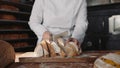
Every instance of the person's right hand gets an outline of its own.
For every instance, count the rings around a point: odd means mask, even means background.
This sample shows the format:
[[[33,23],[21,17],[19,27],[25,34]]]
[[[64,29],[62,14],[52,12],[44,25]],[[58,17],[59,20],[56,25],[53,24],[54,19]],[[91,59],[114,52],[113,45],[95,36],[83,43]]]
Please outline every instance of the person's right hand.
[[[45,40],[52,40],[52,35],[49,31],[45,31],[43,34],[42,39]]]

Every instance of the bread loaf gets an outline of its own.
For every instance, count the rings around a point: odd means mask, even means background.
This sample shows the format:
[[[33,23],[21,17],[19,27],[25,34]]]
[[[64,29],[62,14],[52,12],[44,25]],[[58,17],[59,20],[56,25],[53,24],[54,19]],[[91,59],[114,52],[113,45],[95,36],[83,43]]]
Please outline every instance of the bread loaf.
[[[62,39],[63,38],[58,38],[58,41],[57,39],[59,47],[61,48],[67,57],[71,57],[78,56],[80,53],[79,48],[76,46],[78,45],[74,45],[76,44],[72,42],[68,42],[66,45],[64,42]]]
[[[120,54],[114,53],[111,53],[107,54],[97,59],[94,64],[94,68],[120,68]]]
[[[56,57],[56,54],[54,44],[52,44],[53,42],[51,40],[51,42],[48,40],[46,40],[47,48],[48,46],[49,57]]]
[[[65,49],[67,53],[67,57],[72,57],[79,56],[79,51],[77,45],[76,45],[72,42],[68,42],[70,43],[66,44]]]
[[[48,57],[55,57],[56,55],[53,45],[49,42],[51,41],[45,40],[44,39],[41,43],[41,45],[43,49],[43,57],[46,57],[45,55],[46,55],[44,51],[44,48],[48,53],[47,57]]]
[[[39,45],[36,46],[35,51],[36,52],[39,54],[41,54],[41,56],[46,57],[59,57],[57,56],[61,57],[64,57],[65,56],[65,52],[64,54],[63,50],[61,50],[61,48],[53,41],[46,40],[42,40]],[[42,51],[42,53],[41,53],[37,51]]]
[[[14,49],[11,44],[10,44],[7,42],[0,40],[0,68],[4,68],[8,65],[13,63],[15,60],[15,53]]]
[[[49,57],[48,47],[46,41],[44,40],[42,40],[40,44],[42,47],[43,53],[43,57]]]

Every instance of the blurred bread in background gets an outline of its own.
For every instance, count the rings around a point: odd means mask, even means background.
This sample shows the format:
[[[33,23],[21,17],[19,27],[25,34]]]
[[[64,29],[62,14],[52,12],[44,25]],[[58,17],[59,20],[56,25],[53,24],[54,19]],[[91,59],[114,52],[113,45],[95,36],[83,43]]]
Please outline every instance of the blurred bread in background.
[[[15,52],[13,47],[12,46],[12,45],[5,41],[0,40],[0,68],[5,68],[6,66],[15,62]]]

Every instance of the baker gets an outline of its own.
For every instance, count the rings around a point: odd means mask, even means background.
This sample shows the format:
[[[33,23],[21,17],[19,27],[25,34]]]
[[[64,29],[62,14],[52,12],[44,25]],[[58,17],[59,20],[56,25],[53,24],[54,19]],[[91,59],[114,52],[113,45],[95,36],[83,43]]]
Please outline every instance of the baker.
[[[72,38],[72,41],[76,44],[80,43],[79,44],[79,47],[83,41],[87,27],[88,23],[87,18],[87,12],[86,5],[87,7],[86,0],[35,0],[35,2],[33,6],[32,12],[28,23],[30,27],[36,35],[37,35],[38,39],[37,45],[40,43],[41,40],[50,40],[52,34],[54,36],[52,37],[61,36],[65,39],[65,41],[69,42]],[[34,49],[40,48],[39,46],[35,46],[37,47]]]

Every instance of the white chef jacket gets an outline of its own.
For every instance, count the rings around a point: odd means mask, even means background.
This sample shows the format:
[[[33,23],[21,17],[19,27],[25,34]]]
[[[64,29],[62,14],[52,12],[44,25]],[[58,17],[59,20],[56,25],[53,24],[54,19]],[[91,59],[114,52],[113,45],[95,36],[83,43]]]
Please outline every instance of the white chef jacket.
[[[68,35],[79,40],[81,43],[85,35],[85,32],[87,28],[88,23],[87,20],[87,12],[86,5],[87,7],[86,0],[35,0],[35,3],[34,3],[32,11],[29,22],[27,23],[31,26],[30,27],[34,32],[37,36],[39,41],[37,42],[40,42],[42,38],[43,33],[46,31],[50,31],[53,35],[58,34],[63,32],[68,31]]]

